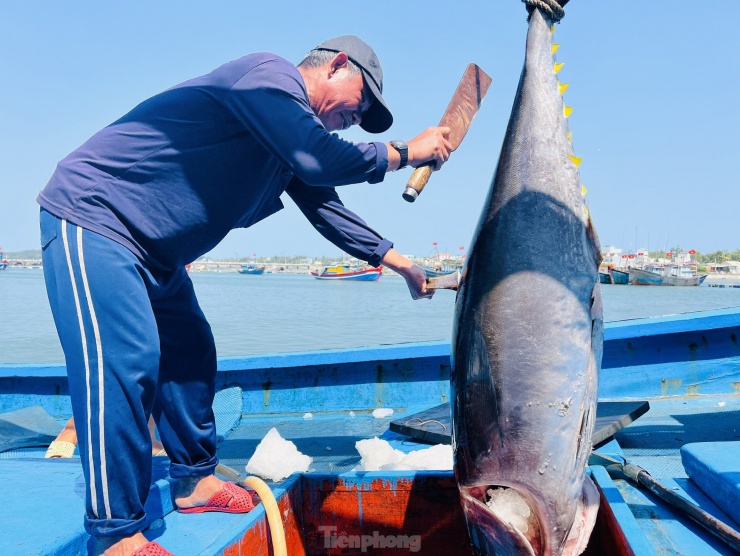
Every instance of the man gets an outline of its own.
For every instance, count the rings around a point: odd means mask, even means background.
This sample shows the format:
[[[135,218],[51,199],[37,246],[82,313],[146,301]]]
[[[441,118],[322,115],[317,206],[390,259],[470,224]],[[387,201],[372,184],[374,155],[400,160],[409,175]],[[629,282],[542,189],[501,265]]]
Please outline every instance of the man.
[[[438,170],[449,156],[448,128],[429,128],[406,144],[401,141],[352,144],[330,132],[358,124],[372,134],[388,130],[393,118],[382,96],[382,70],[375,52],[356,36],[343,36],[324,42],[297,67],[273,54],[259,52],[231,62],[152,97],[92,137],[60,163],[45,189],[39,195],[44,269],[50,303],[66,359],[71,396],[87,490],[85,526],[95,542],[94,551],[125,556],[161,553],[162,548],[141,535],[146,523],[143,507],[151,482],[151,444],[146,422],[152,413],[171,463],[170,475],[179,481],[176,503],[180,511],[250,511],[253,502],[245,490],[216,478],[216,430],[211,406],[215,392],[216,354],[211,330],[197,302],[184,266],[210,250],[233,228],[248,227],[283,208],[279,196],[286,191],[317,230],[344,251],[373,265],[383,264],[404,276],[413,299],[427,297],[424,272],[393,249],[392,245],[341,204],[333,186],[362,182],[379,183],[390,170],[432,162]]]

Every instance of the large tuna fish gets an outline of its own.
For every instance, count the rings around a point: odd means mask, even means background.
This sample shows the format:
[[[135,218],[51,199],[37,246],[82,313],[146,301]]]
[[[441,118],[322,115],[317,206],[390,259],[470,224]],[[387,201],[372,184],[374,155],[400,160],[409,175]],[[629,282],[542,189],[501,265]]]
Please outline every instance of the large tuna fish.
[[[598,493],[585,471],[591,447],[603,337],[602,311],[598,275],[600,249],[586,206],[566,119],[566,111],[554,65],[554,50],[550,19],[535,8],[530,18],[524,67],[493,182],[470,249],[457,298],[453,335],[453,371],[452,375],[455,472],[471,538],[478,553],[502,555],[580,554],[585,548],[598,510]]]

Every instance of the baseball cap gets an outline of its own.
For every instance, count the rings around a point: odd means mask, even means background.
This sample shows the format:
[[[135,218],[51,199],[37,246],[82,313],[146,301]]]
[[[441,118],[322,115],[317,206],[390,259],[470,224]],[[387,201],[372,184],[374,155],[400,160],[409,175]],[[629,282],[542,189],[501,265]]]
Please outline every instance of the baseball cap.
[[[346,53],[349,58],[361,69],[366,88],[370,91],[374,99],[369,109],[363,114],[360,127],[370,133],[380,133],[386,131],[393,124],[393,117],[382,96],[383,82],[383,74],[379,59],[373,49],[356,35],[346,35],[330,39],[318,45],[315,49]]]

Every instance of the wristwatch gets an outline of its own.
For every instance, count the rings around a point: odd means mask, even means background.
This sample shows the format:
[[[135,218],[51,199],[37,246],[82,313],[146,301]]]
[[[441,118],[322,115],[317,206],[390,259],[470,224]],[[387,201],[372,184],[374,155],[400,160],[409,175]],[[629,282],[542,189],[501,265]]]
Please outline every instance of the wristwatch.
[[[400,164],[398,169],[404,168],[408,162],[408,146],[404,141],[400,140],[393,140],[388,143],[399,152],[401,159]]]

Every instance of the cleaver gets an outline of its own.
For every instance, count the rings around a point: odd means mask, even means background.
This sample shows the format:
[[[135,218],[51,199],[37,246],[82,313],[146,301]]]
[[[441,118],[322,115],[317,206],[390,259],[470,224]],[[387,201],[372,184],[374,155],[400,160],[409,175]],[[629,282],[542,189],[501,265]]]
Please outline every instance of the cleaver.
[[[467,67],[460,82],[457,87],[438,126],[450,128],[449,140],[452,145],[452,151],[457,149],[469,128],[491,83],[491,78],[475,64],[471,63]],[[407,185],[402,197],[409,202],[414,202],[425,186],[432,173],[432,163],[430,162],[415,169]]]

